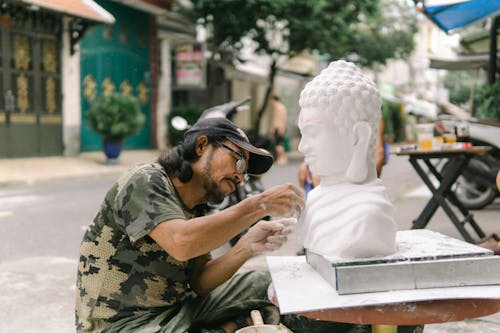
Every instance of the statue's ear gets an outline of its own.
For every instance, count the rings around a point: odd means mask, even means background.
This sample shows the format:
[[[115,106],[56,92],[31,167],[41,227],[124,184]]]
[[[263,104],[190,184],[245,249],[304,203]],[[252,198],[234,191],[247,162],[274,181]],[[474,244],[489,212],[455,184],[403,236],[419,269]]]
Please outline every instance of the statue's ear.
[[[352,183],[363,183],[367,179],[368,175],[369,161],[368,156],[370,141],[372,130],[367,121],[360,121],[355,124],[353,128],[354,141],[352,158],[346,172],[346,180]]]

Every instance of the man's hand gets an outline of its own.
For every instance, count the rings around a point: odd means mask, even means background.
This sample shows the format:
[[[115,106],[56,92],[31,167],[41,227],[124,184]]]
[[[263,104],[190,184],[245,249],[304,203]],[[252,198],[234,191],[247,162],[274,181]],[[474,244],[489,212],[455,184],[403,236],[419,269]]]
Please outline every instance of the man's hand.
[[[296,222],[296,218],[285,218],[269,221],[261,220],[251,227],[246,234],[244,234],[238,242],[238,246],[244,246],[250,249],[253,254],[255,254],[267,251],[273,251],[279,249],[287,240],[287,236],[291,231],[290,225]]]
[[[283,184],[271,188],[257,195],[260,208],[264,209],[267,215],[283,217],[298,217],[300,214],[304,206],[304,194],[302,190],[291,184]]]

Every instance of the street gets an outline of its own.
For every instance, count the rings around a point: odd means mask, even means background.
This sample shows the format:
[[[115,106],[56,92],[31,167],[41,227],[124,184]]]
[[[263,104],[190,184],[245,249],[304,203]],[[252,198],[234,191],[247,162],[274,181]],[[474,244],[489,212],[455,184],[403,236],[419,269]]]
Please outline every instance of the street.
[[[0,262],[15,260],[33,256],[58,256],[62,254],[75,259],[78,254],[78,248],[82,230],[89,222],[95,213],[107,189],[117,177],[108,175],[100,178],[60,180],[33,186],[20,186],[0,191],[1,210],[8,215],[1,218],[2,232],[0,248]],[[23,246],[12,246],[18,244]]]
[[[86,226],[91,220],[109,187],[119,174],[107,174],[43,182],[32,185],[19,185],[0,188],[0,300],[0,332],[46,332],[61,333],[74,331],[74,300],[76,269],[80,241]],[[396,220],[400,229],[410,229],[412,219],[416,217],[430,196],[429,191],[425,190],[406,158],[391,156],[389,164],[384,168],[382,178],[396,209]],[[458,323],[427,325],[425,332],[471,332],[480,327],[482,332],[498,332],[500,325],[500,316],[495,316]],[[285,182],[297,183],[296,173],[300,159],[292,159],[286,166],[274,166],[262,179],[266,188]],[[493,205],[475,213],[476,219],[486,233],[499,232],[500,203],[498,199]],[[457,232],[442,211],[438,210],[428,227],[433,230],[460,238]],[[292,236],[290,241],[278,254],[293,255],[298,247],[297,238]],[[265,265],[263,255],[250,260],[249,267]]]

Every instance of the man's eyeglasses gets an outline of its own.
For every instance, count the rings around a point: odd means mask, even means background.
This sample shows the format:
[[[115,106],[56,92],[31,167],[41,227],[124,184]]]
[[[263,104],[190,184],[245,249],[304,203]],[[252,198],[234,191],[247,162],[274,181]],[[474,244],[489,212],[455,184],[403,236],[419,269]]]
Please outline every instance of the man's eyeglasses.
[[[229,146],[221,142],[219,142],[220,145],[233,153],[238,156],[238,158],[236,162],[236,170],[237,172],[242,174],[246,174],[247,168],[247,163],[245,159],[244,155],[239,152],[235,150]]]

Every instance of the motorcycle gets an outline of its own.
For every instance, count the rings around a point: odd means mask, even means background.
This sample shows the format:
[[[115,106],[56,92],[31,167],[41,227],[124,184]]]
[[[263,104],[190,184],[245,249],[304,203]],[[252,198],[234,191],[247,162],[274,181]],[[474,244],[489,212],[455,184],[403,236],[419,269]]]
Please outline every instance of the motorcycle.
[[[249,197],[263,192],[265,189],[260,178],[260,176],[248,175],[248,179],[238,187],[219,204],[211,206],[211,213],[219,211],[232,206]],[[212,107],[203,111],[199,119],[219,117],[224,117],[232,121],[236,113],[240,110],[237,109],[251,100],[248,97],[239,101],[234,101]],[[264,136],[258,135],[249,135],[249,140],[251,144],[259,148],[267,149],[276,159],[276,152],[272,140]],[[176,130],[183,131],[189,129],[192,125],[188,124],[187,120],[180,116],[172,117],[171,124]],[[246,231],[246,230],[241,233],[229,241],[232,247]]]
[[[500,168],[500,127],[483,124],[472,118],[465,120],[461,120],[451,117],[440,117],[437,124],[436,128],[448,131],[454,131],[458,138],[467,141],[476,146],[491,146],[489,153],[477,155],[471,159],[457,180],[452,189],[457,200],[466,208],[472,210],[481,209],[491,204],[500,194],[496,186],[496,175]]]

